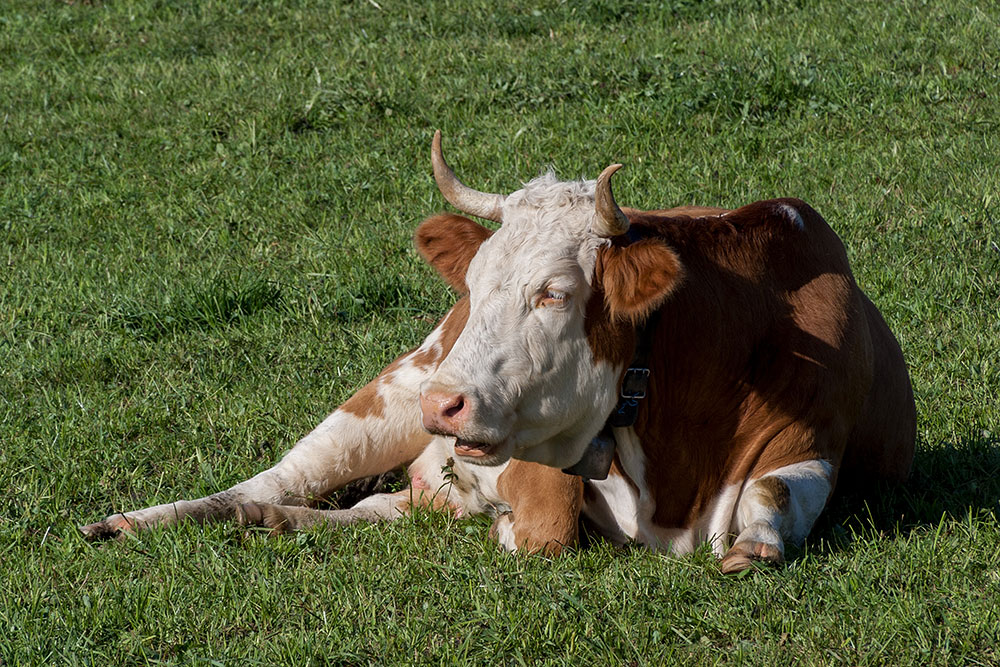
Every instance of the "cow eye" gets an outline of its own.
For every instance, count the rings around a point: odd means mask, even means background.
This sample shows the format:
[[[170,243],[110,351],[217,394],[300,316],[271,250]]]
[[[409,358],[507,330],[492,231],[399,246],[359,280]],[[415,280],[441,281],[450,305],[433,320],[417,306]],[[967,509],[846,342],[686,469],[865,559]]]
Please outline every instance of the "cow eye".
[[[535,307],[538,308],[550,307],[563,305],[568,298],[568,293],[550,288],[539,293],[535,301]]]

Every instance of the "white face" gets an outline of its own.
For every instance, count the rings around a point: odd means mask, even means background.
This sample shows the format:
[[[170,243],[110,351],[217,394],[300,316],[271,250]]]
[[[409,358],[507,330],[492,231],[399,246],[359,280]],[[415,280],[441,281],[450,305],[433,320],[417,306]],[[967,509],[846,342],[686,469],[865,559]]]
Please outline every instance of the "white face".
[[[502,227],[480,246],[466,273],[471,305],[468,322],[453,348],[422,389],[424,395],[461,396],[461,418],[436,429],[458,437],[456,453],[473,462],[495,466],[513,457],[561,468],[578,462],[592,437],[600,430],[615,402],[616,379],[621,369],[595,360],[585,332],[584,322],[598,248],[605,241],[590,231],[594,214],[593,183],[561,183],[549,174],[533,181],[504,201]]]

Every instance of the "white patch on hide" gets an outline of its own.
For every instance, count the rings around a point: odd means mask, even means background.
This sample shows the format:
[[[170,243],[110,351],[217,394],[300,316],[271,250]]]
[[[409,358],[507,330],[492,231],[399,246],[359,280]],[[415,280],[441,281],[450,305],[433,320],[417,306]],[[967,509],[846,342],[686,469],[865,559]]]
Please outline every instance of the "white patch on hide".
[[[794,207],[785,203],[780,203],[776,205],[779,212],[785,216],[797,229],[803,230],[805,227],[804,221],[799,211]]]

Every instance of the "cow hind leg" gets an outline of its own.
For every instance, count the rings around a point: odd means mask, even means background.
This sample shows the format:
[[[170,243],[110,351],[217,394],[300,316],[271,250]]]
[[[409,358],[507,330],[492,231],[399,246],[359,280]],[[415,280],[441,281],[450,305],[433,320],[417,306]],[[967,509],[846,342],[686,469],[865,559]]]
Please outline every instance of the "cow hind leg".
[[[784,560],[785,543],[799,544],[804,540],[826,503],[831,491],[832,466],[823,460],[809,460],[777,469],[749,482],[738,501],[733,531],[738,535],[735,542],[721,559],[721,570],[725,573],[734,573],[748,569],[754,560],[777,564]]]

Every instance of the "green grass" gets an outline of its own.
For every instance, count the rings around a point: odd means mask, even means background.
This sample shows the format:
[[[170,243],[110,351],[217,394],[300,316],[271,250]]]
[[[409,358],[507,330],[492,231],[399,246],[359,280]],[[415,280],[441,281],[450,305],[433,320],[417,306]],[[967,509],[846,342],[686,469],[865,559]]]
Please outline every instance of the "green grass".
[[[78,3],[7,0],[0,11],[0,591],[0,660],[3,664],[475,662],[581,664],[1000,664],[1000,242],[1000,10],[990,2],[869,2],[716,0],[516,2],[279,1]],[[801,196],[823,214],[846,242],[858,281],[884,313],[907,355],[917,398],[919,447],[913,480],[867,505],[838,499],[787,567],[723,578],[710,554],[675,559],[598,544],[555,561],[500,554],[487,538],[487,523],[421,515],[387,526],[362,526],[272,539],[228,525],[177,528],[103,546],[86,544],[74,528],[106,513],[215,491],[260,471],[402,350],[419,342],[453,298],[411,248],[410,235],[420,219],[445,207],[430,178],[429,145],[439,127],[455,170],[473,187],[507,193],[551,164],[564,177],[589,176],[620,160],[615,192],[623,205],[658,207],[692,203],[733,206],[773,196]]]

